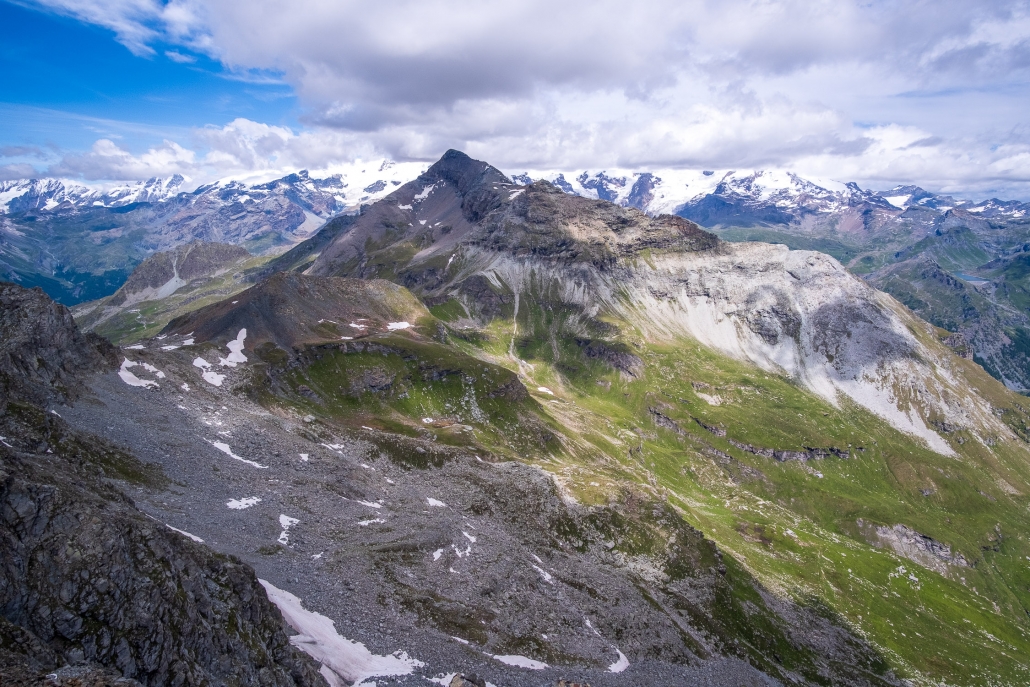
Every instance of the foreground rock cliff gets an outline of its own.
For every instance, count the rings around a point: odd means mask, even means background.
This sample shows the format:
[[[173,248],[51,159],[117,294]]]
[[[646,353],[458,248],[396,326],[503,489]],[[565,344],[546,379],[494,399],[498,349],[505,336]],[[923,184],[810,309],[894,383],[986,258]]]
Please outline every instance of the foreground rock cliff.
[[[113,351],[106,342],[80,335],[67,310],[39,292],[0,283],[0,373],[4,388],[0,408],[0,684],[41,684],[52,673],[49,684],[88,684],[199,685],[206,684],[323,685],[316,671],[290,646],[279,611],[267,599],[252,570],[237,560],[216,553],[141,513],[116,485],[127,482],[160,488],[168,482],[157,466],[147,465],[95,435],[74,431],[46,404],[80,394],[88,376],[112,367]]]

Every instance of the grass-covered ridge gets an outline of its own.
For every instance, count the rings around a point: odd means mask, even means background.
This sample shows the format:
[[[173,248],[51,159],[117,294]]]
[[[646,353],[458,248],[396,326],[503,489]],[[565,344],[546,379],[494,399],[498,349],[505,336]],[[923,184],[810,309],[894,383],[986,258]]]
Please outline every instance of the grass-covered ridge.
[[[903,674],[914,679],[959,684],[1023,684],[1030,676],[1030,571],[1028,450],[1022,439],[983,438],[962,430],[945,435],[960,457],[946,458],[845,399],[837,408],[786,379],[712,352],[689,339],[651,343],[636,336],[628,323],[595,323],[609,332],[610,347],[635,356],[643,365],[630,373],[585,352],[582,316],[554,304],[535,302],[523,295],[515,320],[493,319],[481,337],[455,340],[463,349],[519,372],[566,438],[561,454],[537,454],[536,461],[584,503],[603,505],[631,483],[669,501],[687,522],[703,531],[770,587],[797,599],[816,599],[842,617],[880,649]],[[971,566],[941,564],[942,574],[897,555],[877,533],[901,524],[947,546]],[[995,387],[990,402],[1011,428],[1025,430],[1028,412],[1017,396]],[[759,455],[761,449],[795,452],[822,451],[824,459],[781,461]],[[441,315],[457,310],[453,305],[435,309]],[[538,385],[555,393],[536,392]]]

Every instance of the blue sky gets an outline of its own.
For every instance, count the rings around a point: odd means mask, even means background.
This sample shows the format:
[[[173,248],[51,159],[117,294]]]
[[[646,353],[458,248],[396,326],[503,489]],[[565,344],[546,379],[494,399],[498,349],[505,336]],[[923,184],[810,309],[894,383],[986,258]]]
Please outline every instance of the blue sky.
[[[4,124],[0,137],[1,147],[37,147],[47,152],[47,160],[59,159],[61,152],[87,149],[99,138],[109,138],[137,154],[166,139],[189,141],[193,128],[224,124],[239,117],[297,128],[298,100],[292,88],[274,75],[240,76],[227,71],[220,62],[200,54],[186,54],[176,47],[157,43],[152,55],[136,55],[116,40],[113,31],[49,12],[0,1],[0,116]],[[170,60],[165,51],[187,56],[192,62]]]
[[[630,7],[621,0],[522,0],[490,4],[475,0],[249,0],[0,0],[0,118],[0,179],[47,174],[100,182],[184,173],[198,182],[227,177],[254,178],[304,169],[318,170],[380,155],[399,161],[432,161],[450,146],[508,170],[782,169],[881,189],[903,182],[970,196],[1030,197],[1030,0],[641,0]]]

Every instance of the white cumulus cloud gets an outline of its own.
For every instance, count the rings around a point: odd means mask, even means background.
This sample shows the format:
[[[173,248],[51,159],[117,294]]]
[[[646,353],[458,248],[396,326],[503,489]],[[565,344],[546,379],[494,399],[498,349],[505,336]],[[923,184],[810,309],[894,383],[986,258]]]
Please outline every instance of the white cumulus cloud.
[[[489,4],[471,0],[298,0],[294,2],[203,0],[38,0],[38,6],[114,30],[118,39],[138,54],[173,45],[165,54],[177,61],[200,53],[220,61],[229,72],[278,78],[293,87],[305,109],[303,132],[242,120],[196,131],[192,141],[168,142],[134,158],[110,143],[64,160],[61,168],[91,174],[180,166],[222,174],[301,166],[319,167],[372,150],[399,159],[431,160],[451,146],[506,168],[582,168],[666,166],[776,167],[876,183],[913,182],[955,189],[997,189],[1030,196],[1030,133],[1023,125],[1030,64],[1030,8],[1023,0],[905,0],[889,3],[854,0],[646,0],[630,5],[612,0],[558,3],[541,0]]]

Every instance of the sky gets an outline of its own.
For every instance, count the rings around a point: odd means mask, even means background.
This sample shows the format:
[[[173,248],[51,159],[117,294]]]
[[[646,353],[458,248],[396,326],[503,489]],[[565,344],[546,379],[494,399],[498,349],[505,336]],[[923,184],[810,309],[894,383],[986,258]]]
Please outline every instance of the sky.
[[[184,174],[198,184],[218,178],[269,177],[302,169],[325,170],[361,159],[433,162],[448,148],[458,148],[509,172],[540,170],[782,169],[882,190],[903,182],[969,197],[1030,198],[1030,3],[1001,0],[659,0],[571,2],[532,0],[485,3],[478,0],[290,0],[0,0],[0,180],[45,175],[99,182]]]

